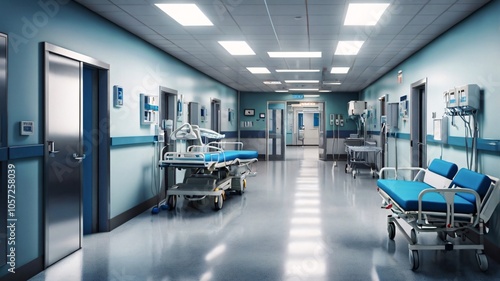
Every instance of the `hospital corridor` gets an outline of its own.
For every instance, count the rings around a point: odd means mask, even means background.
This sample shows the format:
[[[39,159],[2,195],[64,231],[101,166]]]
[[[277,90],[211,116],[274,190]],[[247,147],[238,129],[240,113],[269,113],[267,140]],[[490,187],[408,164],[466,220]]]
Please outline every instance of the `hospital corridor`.
[[[500,117],[500,0],[18,0],[0,2],[0,281],[273,281],[500,280]]]
[[[259,177],[249,179],[247,191],[242,195],[231,195],[226,201],[223,209],[214,214],[211,204],[179,201],[176,210],[151,216],[150,212],[145,212],[109,233],[103,233],[84,237],[82,249],[29,280],[264,280],[487,280],[500,280],[500,264],[491,261],[488,273],[481,273],[477,268],[473,251],[427,252],[421,257],[421,268],[417,274],[409,269],[407,243],[399,234],[393,242],[387,238],[385,210],[380,208],[381,200],[377,193],[375,180],[364,174],[355,179],[345,172],[341,161],[337,167],[333,167],[333,162],[321,162],[316,155],[317,147],[291,147],[287,161],[259,162],[256,166]],[[423,234],[421,238],[433,241],[439,238],[434,234]]]

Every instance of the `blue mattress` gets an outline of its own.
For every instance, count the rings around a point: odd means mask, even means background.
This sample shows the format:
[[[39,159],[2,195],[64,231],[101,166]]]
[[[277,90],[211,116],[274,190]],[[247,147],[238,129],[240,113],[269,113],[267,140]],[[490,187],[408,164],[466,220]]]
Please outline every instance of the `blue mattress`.
[[[218,162],[231,161],[236,159],[240,159],[242,160],[258,158],[258,154],[257,151],[245,150],[228,150],[221,152],[205,153],[205,161],[208,162]]]
[[[418,211],[418,197],[421,191],[432,187],[425,183],[414,181],[407,181],[384,179],[379,179],[377,182],[378,187],[388,195],[402,208],[406,211]],[[427,193],[422,199],[422,209],[425,211],[446,212],[447,209],[446,202],[443,196],[437,193]],[[471,213],[475,212],[475,204],[458,195],[455,195],[454,207],[456,213]]]

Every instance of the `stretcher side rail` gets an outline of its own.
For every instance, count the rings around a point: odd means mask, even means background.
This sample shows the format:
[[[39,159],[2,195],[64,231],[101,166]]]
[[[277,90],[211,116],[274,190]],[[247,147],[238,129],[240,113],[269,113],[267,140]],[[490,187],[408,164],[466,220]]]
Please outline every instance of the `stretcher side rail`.
[[[382,169],[380,173],[381,178],[378,182],[378,191],[383,200],[383,208],[392,210],[393,215],[388,216],[387,221],[389,237],[392,241],[395,235],[396,226],[400,229],[409,244],[409,254],[412,270],[416,270],[419,266],[418,250],[452,250],[471,249],[476,250],[476,259],[481,271],[486,271],[488,267],[487,256],[483,253],[484,247],[484,224],[488,222],[492,214],[500,201],[500,182],[495,178],[465,169],[460,170],[444,168],[437,165],[437,172],[416,168],[419,172],[413,181],[397,180],[398,174],[397,169],[393,168]],[[436,232],[443,242],[433,245],[418,243],[417,232]],[[460,243],[453,243],[445,238],[448,234],[451,238],[460,237],[464,243],[471,231],[478,234],[479,239],[468,244]],[[412,227],[409,235],[397,219],[402,219]],[[384,179],[387,173],[391,171],[394,179]],[[416,195],[417,205],[415,209],[415,198]]]
[[[379,178],[383,179],[387,179],[386,174],[388,174],[391,172],[394,174],[392,178],[393,179],[399,179],[400,177],[398,171],[417,171],[417,175],[415,176],[413,180],[416,181],[423,181],[423,177],[426,171],[426,169],[419,167],[397,167],[399,168],[393,167],[384,167],[380,169],[379,174]]]

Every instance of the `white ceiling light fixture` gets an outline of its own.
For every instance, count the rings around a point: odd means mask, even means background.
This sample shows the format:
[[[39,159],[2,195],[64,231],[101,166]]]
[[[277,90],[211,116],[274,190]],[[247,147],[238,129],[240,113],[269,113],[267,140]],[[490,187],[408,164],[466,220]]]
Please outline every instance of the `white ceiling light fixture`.
[[[287,83],[305,83],[303,84],[310,83],[319,83],[319,80],[284,80],[286,84]]]
[[[278,85],[282,84],[281,81],[263,81],[264,84],[269,85]]]
[[[199,9],[197,5],[193,4],[154,4],[164,12],[175,20],[180,24],[184,26],[213,26],[213,24],[203,12]]]
[[[230,54],[235,56],[246,55],[255,55],[255,53],[248,44],[244,41],[218,41],[219,44],[227,50]]]
[[[341,85],[341,82],[335,81],[333,82],[323,82],[324,85]]]
[[[316,88],[290,88],[289,91],[305,91],[303,92],[310,91],[317,91],[320,89]]]
[[[364,43],[364,41],[339,41],[335,53],[335,55],[357,55],[359,51]]]
[[[305,97],[303,98],[313,98],[320,97],[320,95],[317,95],[307,94],[303,96]]]
[[[313,73],[320,72],[320,70],[318,69],[276,69],[276,72],[281,73],[294,73],[298,72],[309,73]]]
[[[289,91],[287,90],[275,90],[275,92],[286,93]]]
[[[347,74],[350,68],[351,67],[332,67],[331,72],[329,73],[334,74]]]
[[[274,58],[321,58],[322,54],[321,52],[268,52],[269,57]]]
[[[253,74],[268,74],[271,72],[265,67],[245,67]]]
[[[324,93],[329,92],[333,92],[330,90],[319,90],[319,92],[326,92]]]
[[[347,13],[345,18],[344,25],[351,26],[375,26],[389,5],[388,3],[351,3],[348,7]]]

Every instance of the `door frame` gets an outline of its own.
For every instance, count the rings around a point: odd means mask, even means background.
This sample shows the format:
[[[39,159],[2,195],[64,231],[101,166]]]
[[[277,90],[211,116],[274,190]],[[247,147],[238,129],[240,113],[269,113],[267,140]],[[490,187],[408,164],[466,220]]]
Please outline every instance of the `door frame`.
[[[427,78],[424,78],[411,84],[410,103],[410,162],[412,167],[421,167],[426,168],[427,162],[426,140],[427,128],[426,116],[427,116],[426,106],[427,102]]]
[[[222,128],[221,127],[221,114],[222,110],[221,101],[220,99],[212,98],[211,101],[211,129],[219,133],[221,133]]]
[[[282,108],[283,114],[280,125],[281,127],[281,149],[282,155],[281,153],[282,159],[280,160],[285,160],[286,154],[286,132],[285,128],[287,123],[287,116],[286,112],[287,108],[287,102],[285,101],[267,101],[266,108],[266,113],[267,117],[265,121],[266,126],[264,127],[266,128],[265,135],[266,136],[265,141],[266,154],[265,155],[265,160],[268,161],[270,160],[269,141],[270,138],[269,133],[269,121],[271,120],[271,116],[269,114],[269,105],[272,104],[282,104],[283,106],[283,110]]]
[[[176,129],[177,120],[177,111],[178,91],[164,86],[159,86],[159,104],[160,104],[159,121],[160,125],[163,117],[173,120],[172,131]],[[160,191],[160,196],[159,200],[166,199],[166,192],[169,186],[171,186],[176,183],[176,168],[165,168],[163,172],[163,182],[162,187]],[[169,135],[164,135],[164,142],[166,146],[170,146],[166,151],[175,152],[176,150],[176,142],[171,140]],[[166,112],[166,116],[163,116],[165,110]],[[163,157],[160,152],[159,157]]]
[[[44,94],[43,98],[45,103],[43,115],[44,133],[44,147],[47,143],[47,113],[48,85],[47,81],[48,77],[49,55],[51,53],[71,59],[80,62],[80,66],[87,65],[98,70],[98,99],[97,103],[99,140],[97,154],[99,166],[97,178],[98,186],[98,232],[105,232],[110,230],[110,207],[109,203],[110,199],[110,142],[109,83],[109,73],[110,65],[94,58],[57,46],[47,42],[42,43],[44,59],[43,72]],[[43,181],[44,195],[44,218],[46,214],[46,193],[48,186],[46,174],[46,163],[49,156],[46,152],[44,155],[44,177]],[[47,238],[45,234],[48,226],[44,223],[44,251],[47,251]],[[83,229],[81,226],[80,231],[80,242],[83,234]],[[82,203],[79,208],[83,208]],[[82,211],[80,214],[82,221]],[[50,266],[45,263],[45,267]],[[46,147],[43,151],[47,151]]]

